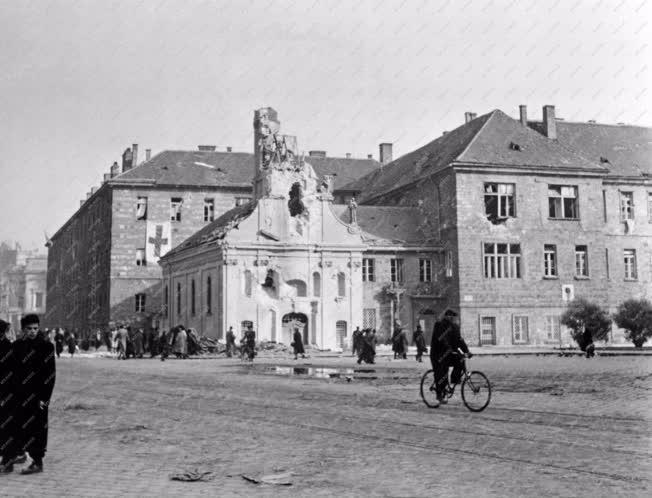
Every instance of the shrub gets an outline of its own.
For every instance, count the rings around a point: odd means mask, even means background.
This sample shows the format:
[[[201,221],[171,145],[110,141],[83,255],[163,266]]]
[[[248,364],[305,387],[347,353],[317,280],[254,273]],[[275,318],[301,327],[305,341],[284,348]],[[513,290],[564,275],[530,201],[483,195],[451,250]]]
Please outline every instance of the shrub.
[[[629,299],[620,304],[613,318],[617,325],[621,328],[626,330],[626,338],[633,343],[636,348],[641,348],[646,341],[652,336],[652,303],[645,299]]]
[[[611,321],[607,312],[598,305],[582,298],[576,298],[568,304],[568,306],[561,318],[561,323],[571,329],[571,336],[578,344],[582,349],[587,346],[583,343],[582,336],[583,332],[587,329],[591,330],[593,341],[607,340],[611,326]]]

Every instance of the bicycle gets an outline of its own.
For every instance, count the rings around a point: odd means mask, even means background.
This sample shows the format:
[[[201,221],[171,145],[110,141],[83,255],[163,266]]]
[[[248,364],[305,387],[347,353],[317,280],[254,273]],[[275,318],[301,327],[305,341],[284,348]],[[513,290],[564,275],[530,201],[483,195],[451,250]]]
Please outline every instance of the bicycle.
[[[462,375],[459,384],[461,384],[461,394],[464,405],[472,412],[481,412],[488,406],[491,399],[491,385],[488,379],[484,373],[477,371],[468,371],[466,367],[466,356],[462,354]],[[421,377],[420,392],[421,396],[425,404],[431,408],[435,408],[439,406],[435,384],[434,370],[430,369]],[[458,383],[451,385],[447,374],[447,381],[444,394],[448,400],[453,396],[455,389]]]

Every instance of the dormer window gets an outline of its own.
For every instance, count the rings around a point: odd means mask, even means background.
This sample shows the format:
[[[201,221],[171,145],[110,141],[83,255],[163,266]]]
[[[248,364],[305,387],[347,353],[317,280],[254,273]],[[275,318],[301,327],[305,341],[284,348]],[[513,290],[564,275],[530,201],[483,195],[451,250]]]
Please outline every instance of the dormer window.
[[[512,150],[516,151],[520,151],[522,150],[522,146],[517,143],[513,142],[510,142],[509,148]]]

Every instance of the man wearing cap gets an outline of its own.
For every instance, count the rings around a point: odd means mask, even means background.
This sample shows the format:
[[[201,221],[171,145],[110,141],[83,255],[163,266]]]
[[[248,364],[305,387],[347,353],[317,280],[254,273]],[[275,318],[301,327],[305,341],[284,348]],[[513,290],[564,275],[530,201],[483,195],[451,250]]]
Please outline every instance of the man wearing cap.
[[[441,320],[437,321],[434,326],[430,352],[430,356],[436,384],[437,398],[440,403],[446,403],[445,390],[447,384],[449,367],[453,367],[450,381],[454,384],[460,382],[462,371],[462,359],[458,350],[460,350],[469,357],[472,356],[467,345],[461,335],[457,313],[449,308],[444,314]]]
[[[15,370],[16,364],[12,344],[8,336],[10,330],[9,323],[0,319],[0,458],[0,474],[8,473],[13,471],[13,465],[18,451],[16,437],[16,399],[17,391]]]
[[[39,317],[35,314],[29,314],[20,319],[24,337],[13,344],[16,364],[17,382],[21,387],[18,399],[18,422],[20,429],[20,441],[24,450],[28,452],[33,462],[26,468],[22,470],[20,474],[30,474],[43,472],[43,458],[46,452],[48,428],[48,408],[55,382],[55,357],[54,346],[39,333]]]

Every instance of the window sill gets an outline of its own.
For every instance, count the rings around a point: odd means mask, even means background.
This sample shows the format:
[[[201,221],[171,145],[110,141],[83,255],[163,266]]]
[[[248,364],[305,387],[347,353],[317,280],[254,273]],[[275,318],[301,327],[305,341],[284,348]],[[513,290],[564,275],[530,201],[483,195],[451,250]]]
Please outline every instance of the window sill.
[[[625,278],[624,281],[627,282],[638,282],[638,279],[636,278]]]
[[[573,279],[578,280],[590,280],[590,277],[588,276],[579,276],[577,275],[573,277],[575,278]]]
[[[559,277],[557,276],[545,276],[545,275],[541,278],[544,280],[559,280]]]
[[[554,218],[548,217],[548,220],[551,221],[580,221],[580,218]]]

